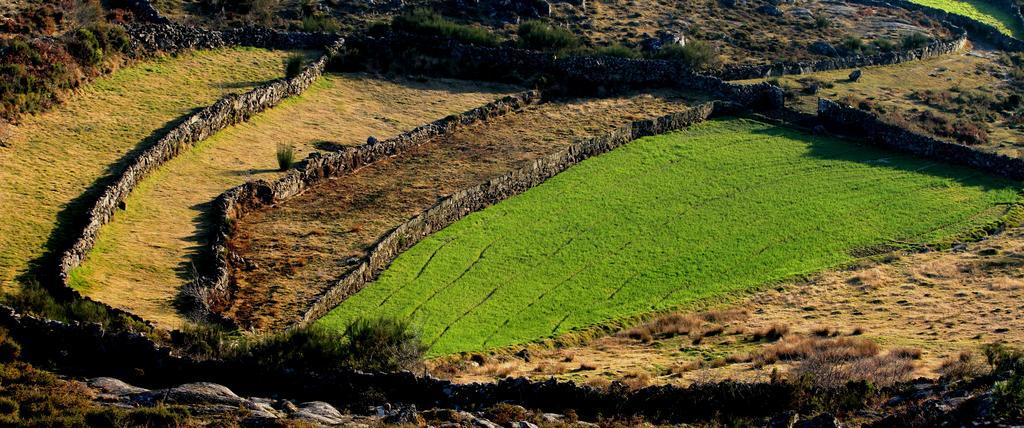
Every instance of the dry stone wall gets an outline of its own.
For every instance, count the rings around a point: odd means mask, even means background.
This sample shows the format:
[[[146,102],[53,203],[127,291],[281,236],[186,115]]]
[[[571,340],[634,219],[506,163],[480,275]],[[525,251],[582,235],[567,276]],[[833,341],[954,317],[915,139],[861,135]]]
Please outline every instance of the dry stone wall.
[[[252,26],[222,30],[212,30],[189,25],[144,23],[127,25],[126,29],[136,48],[149,52],[175,52],[198,49],[210,49],[234,46],[258,47],[272,49],[320,49],[326,46],[330,46],[340,38],[336,35],[329,33],[319,33],[284,31]]]
[[[211,229],[209,252],[214,257],[214,264],[207,278],[190,285],[183,292],[182,297],[192,317],[203,317],[218,312],[230,298],[230,276],[232,262],[237,258],[225,245],[231,234],[231,226],[238,219],[255,210],[284,201],[327,179],[345,175],[359,168],[401,153],[409,149],[442,136],[448,135],[465,126],[516,111],[541,100],[540,91],[528,91],[519,94],[508,96],[460,114],[452,115],[386,140],[370,142],[364,145],[329,154],[314,153],[283,177],[272,182],[261,180],[249,182],[225,192],[214,201],[213,217],[215,224]]]
[[[140,21],[161,24],[169,24],[170,20],[162,15],[150,0],[122,0],[122,3],[128,7],[133,13],[135,18]]]
[[[991,174],[1015,180],[1024,180],[1024,159],[1011,157],[1004,155],[980,151],[964,145],[943,141],[923,135],[886,123],[874,114],[849,106],[843,105],[827,99],[820,99],[818,105],[818,120],[827,130],[841,134],[857,136],[870,143],[889,149],[945,162],[973,167]]]
[[[129,165],[119,174],[114,183],[106,187],[88,212],[82,228],[74,232],[74,238],[69,248],[63,251],[57,263],[57,274],[61,283],[67,287],[71,271],[79,266],[94,245],[102,226],[111,221],[116,210],[124,207],[124,201],[137,185],[147,176],[169,160],[220,130],[234,124],[239,123],[258,113],[276,105],[286,98],[300,94],[321,76],[330,56],[342,46],[343,40],[337,39],[328,48],[326,54],[304,68],[297,76],[265,84],[243,94],[226,96],[215,103],[188,117],[154,144],[130,161]]]
[[[478,186],[458,192],[393,230],[375,244],[365,259],[314,302],[304,315],[303,322],[308,323],[317,320],[374,279],[400,254],[434,232],[438,231],[470,214],[536,187],[548,179],[587,159],[615,149],[639,138],[656,135],[684,128],[703,121],[713,115],[736,110],[732,104],[720,102],[712,102],[699,105],[681,112],[650,120],[636,121],[606,135],[580,141],[559,152],[536,160],[526,167],[487,181]]]

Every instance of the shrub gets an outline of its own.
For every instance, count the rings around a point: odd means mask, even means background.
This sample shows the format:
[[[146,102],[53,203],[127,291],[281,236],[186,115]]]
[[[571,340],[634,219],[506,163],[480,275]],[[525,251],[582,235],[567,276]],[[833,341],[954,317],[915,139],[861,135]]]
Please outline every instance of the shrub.
[[[392,27],[397,30],[420,34],[435,35],[454,39],[473,44],[488,46],[497,46],[500,42],[500,38],[485,28],[455,23],[435,12],[429,9],[417,8],[411,11],[393,18]]]
[[[1013,371],[1009,379],[1002,381],[996,382],[993,389],[993,397],[995,410],[1001,416],[1009,420],[1022,420],[1024,417],[1024,369],[1018,369]]]
[[[914,33],[904,36],[901,43],[903,49],[917,49],[922,48],[928,45],[930,41],[929,37],[919,32],[914,32]]]
[[[817,15],[814,19],[814,27],[820,29],[828,28],[832,26],[832,22],[827,16],[821,15]]]
[[[301,26],[303,31],[312,32],[322,32],[335,33],[341,30],[341,24],[335,19],[329,16],[323,15],[317,15],[315,16],[308,16],[303,18]]]
[[[601,47],[591,50],[589,53],[596,56],[602,56],[622,58],[637,58],[641,56],[640,52],[622,45],[620,44],[613,44],[613,45]]]
[[[103,59],[103,51],[99,41],[95,33],[91,30],[87,28],[80,28],[74,32],[73,38],[69,45],[70,51],[82,64],[90,66],[99,64]]]
[[[840,46],[846,50],[852,53],[857,53],[862,51],[865,47],[864,42],[860,39],[856,37],[852,36],[846,36],[841,40]]]
[[[305,60],[304,56],[301,54],[293,54],[284,60],[285,74],[286,78],[290,79],[296,77],[301,73],[304,66]]]
[[[225,354],[228,333],[224,328],[219,325],[210,323],[203,323],[199,324],[189,323],[171,333],[171,343],[178,349],[191,356],[201,358],[217,358]]]
[[[717,67],[717,50],[712,44],[698,40],[691,40],[684,46],[674,44],[664,47],[657,52],[656,57],[660,59],[664,59],[682,61],[690,67],[696,69],[707,69]]]
[[[348,362],[350,366],[373,371],[392,371],[402,369],[411,369],[418,365],[426,349],[418,337],[411,329],[408,321],[391,318],[375,318],[373,319],[358,319],[350,325],[345,332],[347,339],[346,351],[348,355]]]
[[[286,171],[291,168],[294,163],[295,152],[294,151],[294,146],[287,144],[279,144],[277,147],[276,155],[279,168],[280,171]]]
[[[151,332],[151,328],[145,324],[125,315],[110,312],[107,308],[98,303],[83,299],[60,300],[55,299],[49,292],[36,282],[23,283],[17,293],[8,294],[5,298],[5,303],[21,312],[65,322],[75,321],[97,323],[105,329],[112,330],[146,333]]]
[[[561,51],[575,48],[580,44],[579,40],[573,33],[566,29],[552,26],[544,22],[536,20],[530,20],[520,24],[517,33],[519,46],[526,49],[537,50]]]
[[[876,39],[872,43],[876,49],[882,52],[890,52],[896,50],[896,44],[890,40],[884,39]]]
[[[754,341],[759,341],[764,340],[773,342],[780,339],[789,333],[789,326],[781,323],[775,323],[763,330],[753,334],[751,340]]]

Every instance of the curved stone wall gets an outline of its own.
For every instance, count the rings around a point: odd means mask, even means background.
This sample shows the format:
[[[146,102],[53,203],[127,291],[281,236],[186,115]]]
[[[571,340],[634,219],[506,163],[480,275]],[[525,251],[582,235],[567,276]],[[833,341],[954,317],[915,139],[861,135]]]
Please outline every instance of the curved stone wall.
[[[540,101],[542,95],[537,91],[529,91],[519,94],[508,96],[460,114],[449,116],[389,139],[370,143],[329,154],[313,153],[286,175],[272,182],[261,180],[246,183],[229,190],[215,199],[212,218],[214,223],[209,240],[209,252],[214,260],[208,277],[191,285],[184,290],[182,296],[192,317],[203,317],[219,311],[230,297],[230,277],[232,261],[236,258],[225,245],[232,231],[231,226],[238,219],[255,210],[284,201],[329,178],[346,175],[359,168],[395,155],[436,138],[451,134],[461,127],[513,112]]]
[[[143,23],[145,24],[130,24],[125,27],[134,45],[139,49],[150,52],[174,52],[197,49],[211,49],[232,46],[243,46],[273,49],[320,49],[331,46],[339,39],[339,35],[328,33],[293,32],[252,26],[222,30],[212,30],[189,25]]]
[[[297,76],[265,84],[242,94],[225,96],[212,105],[192,114],[165,135],[153,145],[132,159],[129,164],[95,201],[88,212],[82,228],[73,232],[74,238],[70,246],[61,253],[56,267],[58,280],[67,288],[71,271],[78,267],[94,245],[101,227],[111,221],[117,208],[124,208],[124,201],[141,180],[169,160],[225,127],[244,121],[253,115],[276,105],[284,99],[301,93],[320,77],[329,59],[343,45],[343,40],[336,39],[334,44],[327,46],[328,52],[302,70]],[[73,291],[79,298],[88,298]],[[116,310],[119,314],[125,311]]]

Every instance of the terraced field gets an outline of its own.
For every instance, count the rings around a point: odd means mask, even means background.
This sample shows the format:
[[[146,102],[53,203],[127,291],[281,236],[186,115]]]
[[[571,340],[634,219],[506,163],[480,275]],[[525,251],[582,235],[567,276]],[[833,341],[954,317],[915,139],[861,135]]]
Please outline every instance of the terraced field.
[[[201,253],[207,234],[206,215],[212,201],[225,190],[253,179],[272,180],[279,176],[276,153],[278,143],[294,146],[297,160],[318,149],[363,144],[370,135],[386,138],[430,121],[478,106],[515,90],[509,86],[441,79],[427,82],[380,80],[361,74],[326,75],[300,97],[292,98],[246,122],[222,131],[203,142],[191,152],[178,156],[145,180],[126,202],[128,209],[117,213],[112,223],[102,230],[95,247],[83,265],[72,273],[72,285],[95,299],[132,312],[165,327],[176,327],[183,323],[173,304],[180,288],[194,278],[193,258]]]
[[[70,218],[81,218],[87,204],[106,181],[123,167],[128,155],[153,143],[182,118],[196,109],[209,105],[225,94],[242,92],[261,83],[283,76],[282,61],[290,52],[255,49],[224,49],[183,54],[154,60],[120,70],[81,89],[62,105],[47,113],[23,119],[21,123],[13,127],[10,142],[0,147],[0,216],[5,220],[0,223],[0,290],[12,291],[15,279],[29,269],[30,265],[64,238],[62,227]]]
[[[357,317],[392,315],[411,319],[435,355],[497,347],[530,341],[630,316],[722,298],[788,278],[837,265],[884,248],[948,240],[1002,217],[1010,204],[1019,201],[1019,184],[985,177],[977,171],[943,165],[745,119],[721,119],[695,126],[685,131],[637,141],[621,149],[584,162],[524,194],[470,216],[421,242],[399,257],[378,279],[319,321],[323,325],[341,329]]]
[[[374,164],[310,190],[273,208],[243,217],[236,225],[237,231],[230,244],[250,264],[233,272],[237,287],[235,303],[227,312],[243,326],[263,330],[271,330],[299,320],[311,302],[352,267],[352,261],[364,256],[368,248],[390,230],[450,194],[504,173],[566,146],[575,138],[602,133],[633,120],[658,116],[685,108],[681,94],[666,92],[655,95],[639,95],[605,99],[561,100],[531,106],[518,113],[493,119],[467,127],[449,138],[435,140],[394,158]]]
[[[910,0],[911,2],[931,7],[967,17],[980,22],[991,25],[1006,35],[1018,38],[1024,38],[1024,29],[1019,21],[1013,18],[1008,10],[984,0]]]

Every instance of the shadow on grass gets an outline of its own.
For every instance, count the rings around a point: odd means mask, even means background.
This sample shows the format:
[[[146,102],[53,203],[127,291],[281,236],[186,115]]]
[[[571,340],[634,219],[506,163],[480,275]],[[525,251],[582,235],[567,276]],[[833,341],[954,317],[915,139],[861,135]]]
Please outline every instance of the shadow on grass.
[[[38,281],[57,296],[68,296],[68,291],[61,283],[58,273],[57,264],[61,256],[73,243],[78,233],[87,223],[86,215],[108,186],[116,182],[122,172],[140,155],[146,150],[154,146],[157,142],[189,117],[206,107],[197,107],[165,124],[145,138],[133,149],[107,168],[103,175],[92,183],[84,192],[72,200],[57,214],[54,228],[47,240],[44,254],[31,262],[28,271],[18,279],[24,282]]]

